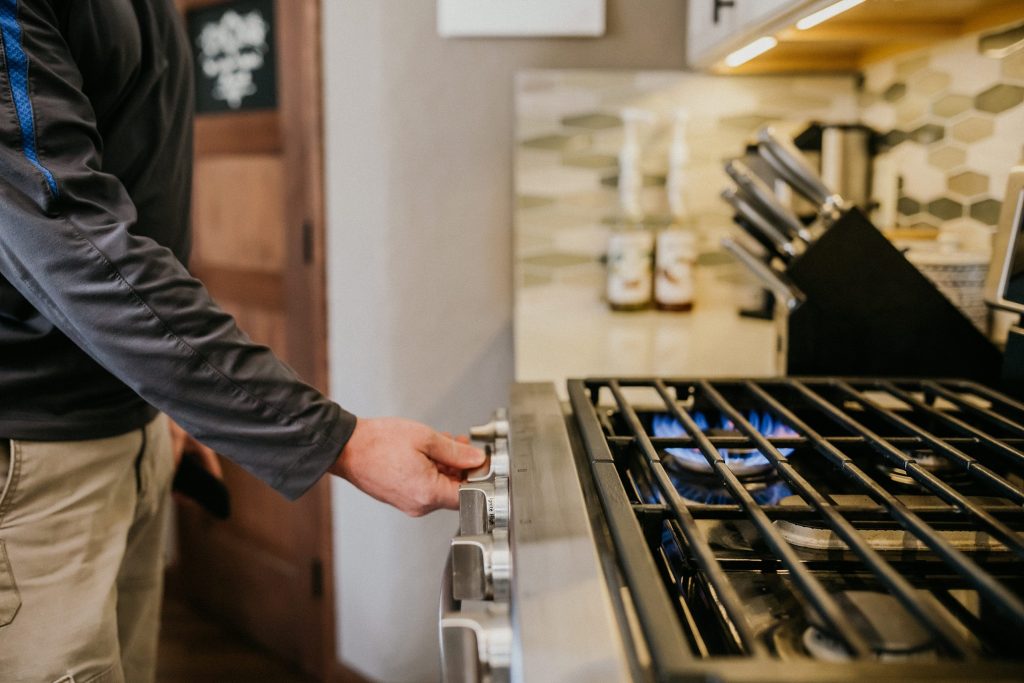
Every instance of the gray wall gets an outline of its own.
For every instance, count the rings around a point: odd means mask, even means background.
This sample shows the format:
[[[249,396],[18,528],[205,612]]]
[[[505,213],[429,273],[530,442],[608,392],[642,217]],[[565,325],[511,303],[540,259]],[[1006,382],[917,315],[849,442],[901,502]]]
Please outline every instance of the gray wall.
[[[399,415],[424,420],[439,428],[463,432],[505,402],[512,375],[512,198],[513,77],[518,69],[544,67],[682,68],[684,61],[684,0],[608,0],[608,35],[599,39],[439,39],[435,29],[435,0],[323,0],[324,52],[332,386],[335,397],[358,415]],[[448,540],[456,527],[455,514],[441,513],[419,520],[409,520],[336,481],[334,493],[335,547],[339,600],[338,638],[340,658],[369,676],[386,681],[431,681],[437,679],[436,608],[440,572]]]

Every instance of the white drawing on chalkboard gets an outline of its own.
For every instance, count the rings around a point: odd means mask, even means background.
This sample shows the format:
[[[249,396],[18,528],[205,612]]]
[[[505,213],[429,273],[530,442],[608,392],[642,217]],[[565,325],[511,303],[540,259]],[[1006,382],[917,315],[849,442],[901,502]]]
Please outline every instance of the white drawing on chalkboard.
[[[218,21],[205,24],[196,40],[200,55],[200,62],[203,73],[215,81],[213,97],[226,102],[231,109],[238,109],[241,105],[243,98],[255,94],[257,90],[252,74],[263,67],[268,46],[267,39],[270,26],[257,9],[243,15],[231,9],[222,15]]]

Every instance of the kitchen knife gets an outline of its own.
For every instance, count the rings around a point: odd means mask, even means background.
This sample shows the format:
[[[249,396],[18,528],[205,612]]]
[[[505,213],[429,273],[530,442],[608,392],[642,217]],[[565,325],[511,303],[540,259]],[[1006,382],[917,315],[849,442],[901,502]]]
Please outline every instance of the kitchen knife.
[[[726,162],[725,171],[738,186],[737,194],[746,200],[751,207],[760,211],[766,220],[787,236],[789,240],[799,239],[809,244],[812,237],[793,212],[788,209],[778,201],[770,188],[740,160],[733,159]]]
[[[727,188],[721,192],[721,196],[734,210],[737,217],[736,222],[755,239],[764,246],[772,253],[787,261],[798,255],[797,247],[763,215],[752,206],[732,188]]]
[[[846,201],[836,193],[829,189],[799,150],[790,142],[779,137],[771,127],[763,127],[758,134],[758,148],[761,155],[781,177],[785,181],[796,191],[815,205],[820,216],[827,222],[833,222],[846,207]]]
[[[805,299],[804,295],[783,275],[761,260],[744,246],[729,237],[724,237],[721,242],[722,246],[731,253],[758,278],[765,287],[775,295],[776,299],[784,305],[786,309],[792,311],[802,304]]]

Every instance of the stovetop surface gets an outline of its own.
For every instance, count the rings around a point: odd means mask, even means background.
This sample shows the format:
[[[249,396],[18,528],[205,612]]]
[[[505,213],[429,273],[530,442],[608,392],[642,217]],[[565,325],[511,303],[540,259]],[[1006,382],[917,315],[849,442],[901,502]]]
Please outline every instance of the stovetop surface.
[[[845,680],[865,675],[944,680],[1002,680],[1024,676],[1019,636],[1024,626],[1024,405],[981,386],[956,380],[808,379],[732,380],[607,378],[569,381],[572,412],[655,675],[660,681],[713,676],[725,680]]]

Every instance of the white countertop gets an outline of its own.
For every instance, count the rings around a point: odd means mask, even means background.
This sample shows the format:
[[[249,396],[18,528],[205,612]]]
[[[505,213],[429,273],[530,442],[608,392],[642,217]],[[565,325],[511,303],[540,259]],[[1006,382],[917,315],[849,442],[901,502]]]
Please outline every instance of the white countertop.
[[[774,322],[741,317],[737,312],[750,288],[737,282],[735,265],[698,267],[696,306],[689,314],[652,311],[612,313],[594,286],[559,283],[517,289],[515,347],[516,381],[553,381],[564,396],[566,379],[591,376],[758,377],[778,375],[775,352],[776,336]]]

